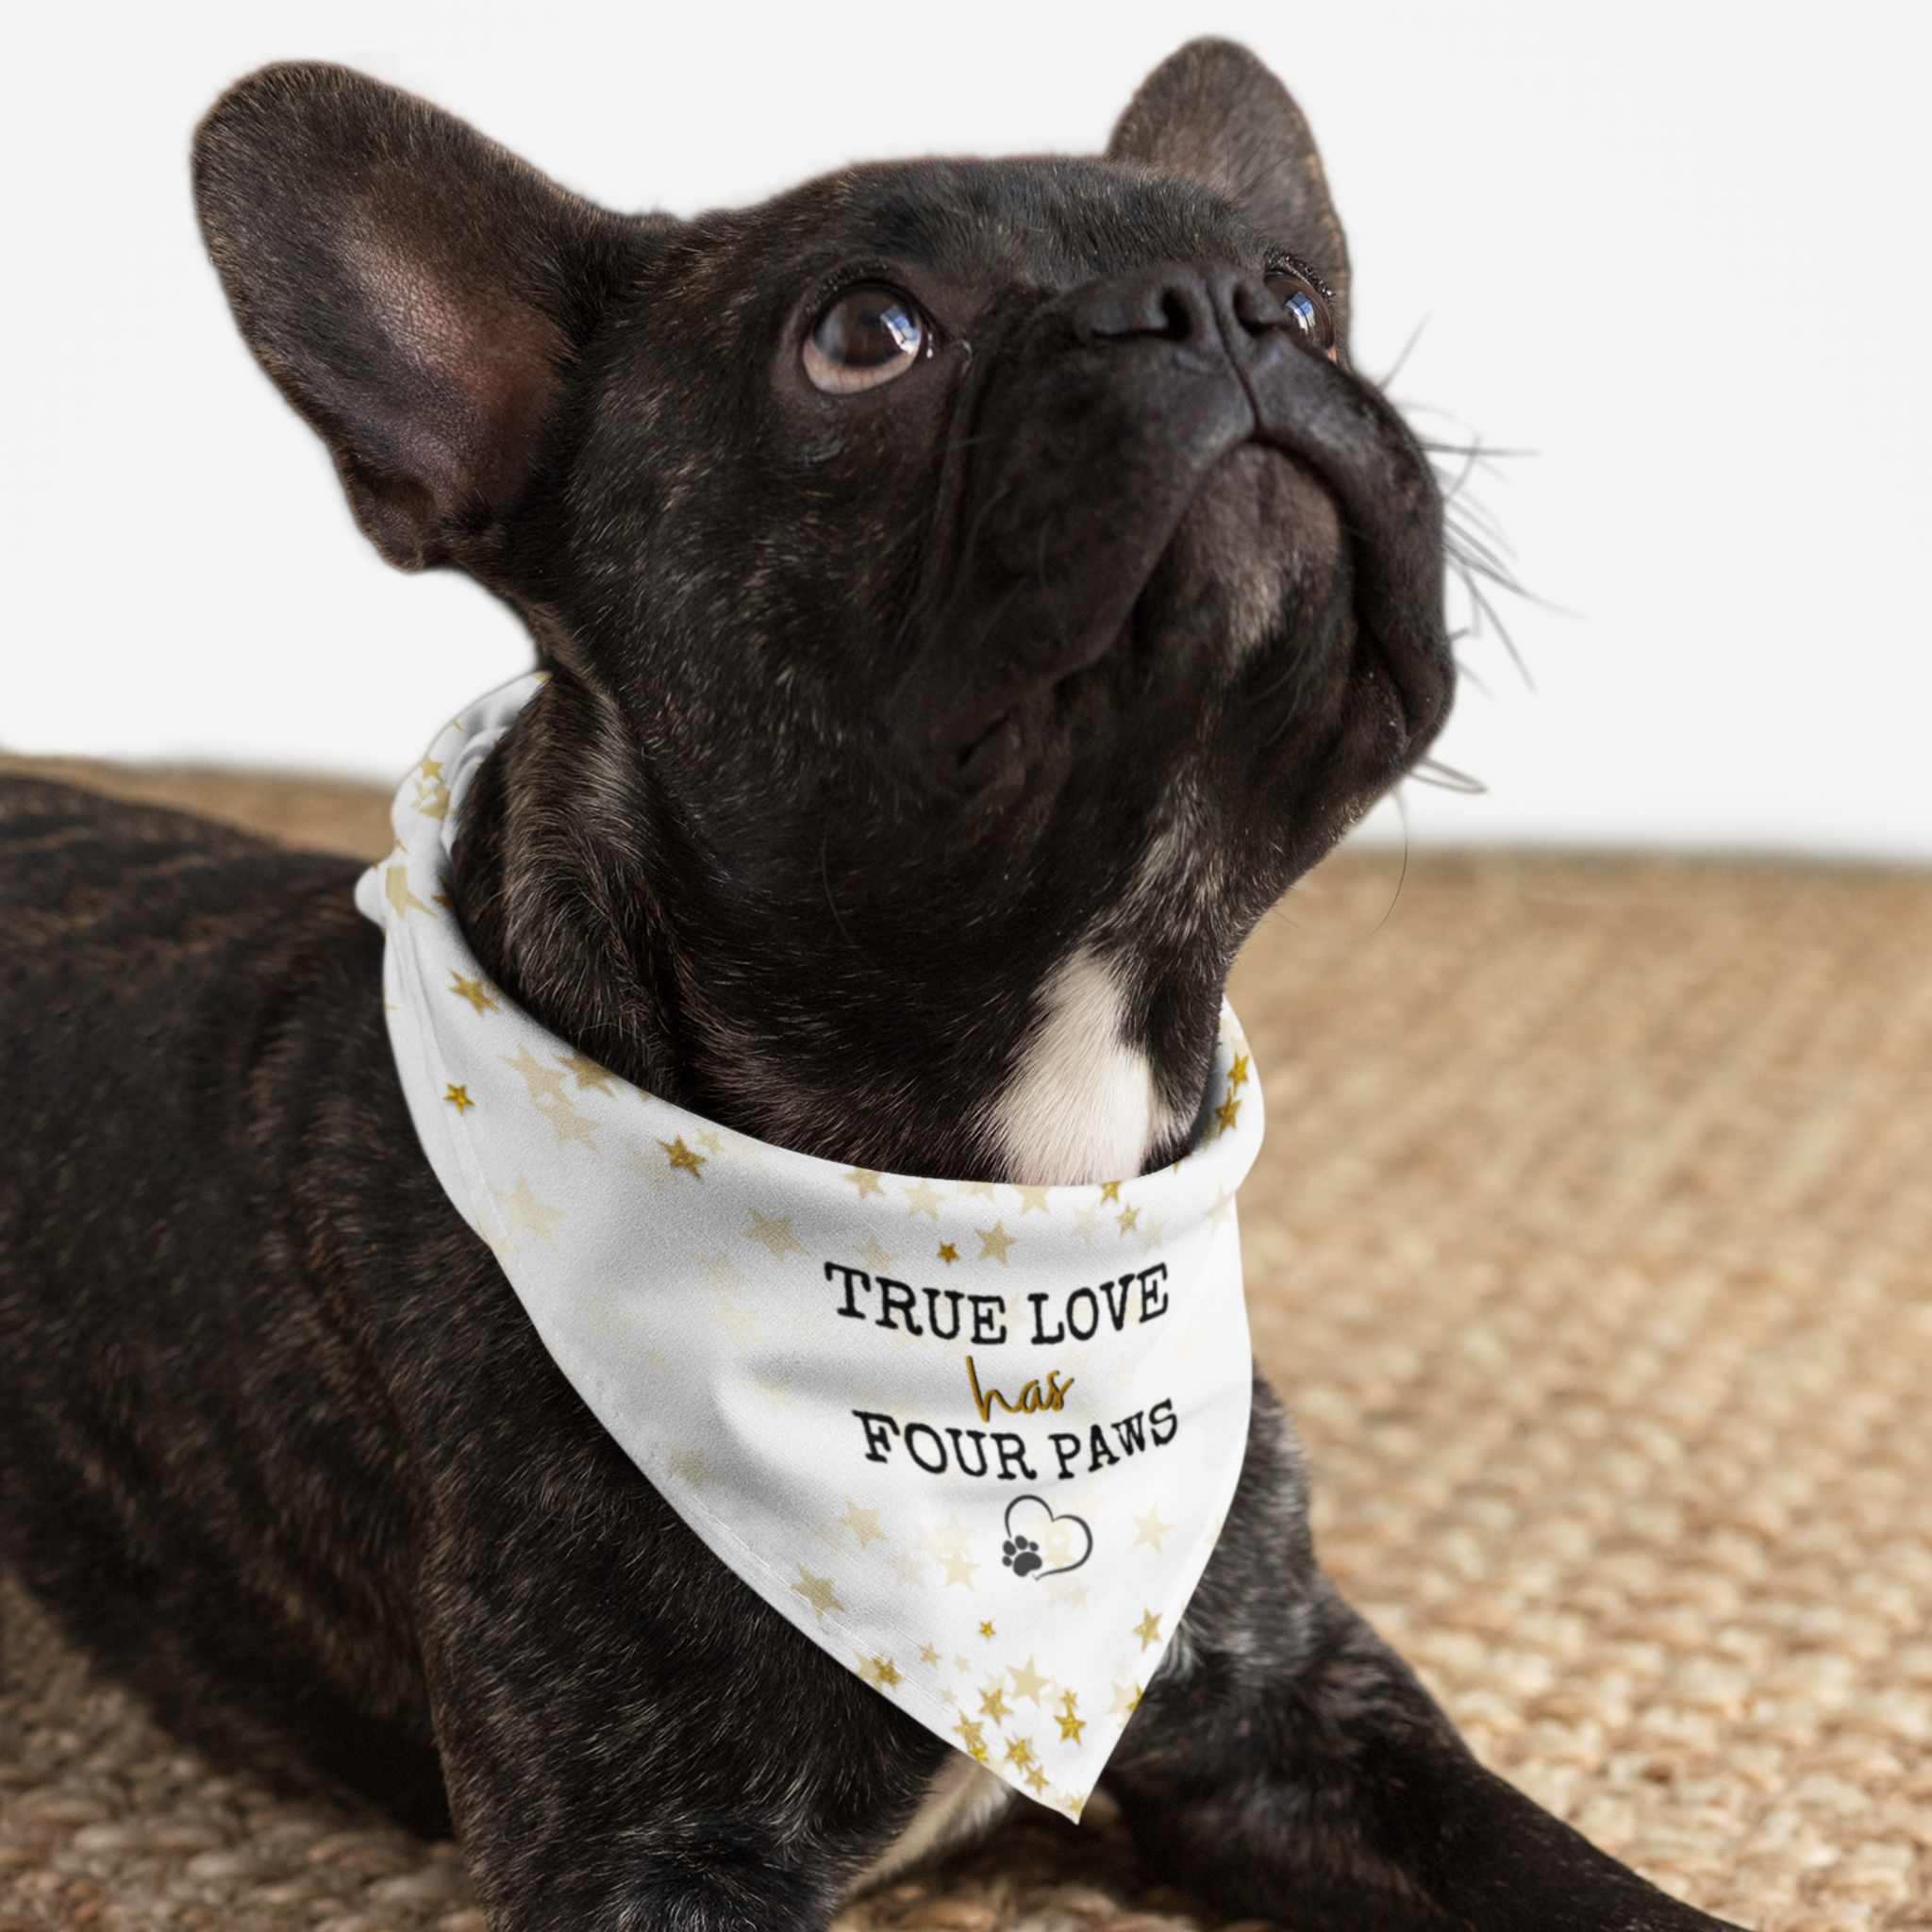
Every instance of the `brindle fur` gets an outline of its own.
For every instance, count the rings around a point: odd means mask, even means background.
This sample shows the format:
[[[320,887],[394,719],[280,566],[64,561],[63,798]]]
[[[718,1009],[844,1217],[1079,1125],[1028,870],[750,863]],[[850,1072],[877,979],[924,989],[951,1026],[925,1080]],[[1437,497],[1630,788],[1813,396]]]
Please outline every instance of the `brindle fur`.
[[[464,822],[454,885],[478,957],[526,1008],[630,1079],[755,1135],[892,1170],[999,1177],[992,1117],[1055,968],[1083,946],[1110,962],[1163,1103],[1191,1114],[1231,956],[1262,910],[1430,741],[1448,700],[1439,507],[1424,457],[1371,385],[1292,341],[1259,274],[1290,250],[1346,315],[1347,261],[1311,142],[1280,86],[1239,48],[1199,42],[1156,72],[1101,158],[855,168],[749,211],[681,223],[595,210],[426,106],[337,69],[273,68],[225,96],[198,138],[195,179],[211,248],[248,341],[333,449],[362,524],[392,561],[467,568],[524,613],[554,679],[483,772]],[[910,1819],[949,1752],[737,1585],[591,1420],[421,1158],[397,1087],[379,1002],[380,937],[351,907],[352,866],[44,783],[1,788],[0,1556],[182,1734],[295,1776],[322,1773],[427,1831],[453,1822],[497,1927],[811,1928]],[[1122,1738],[1108,1778],[1150,1860],[1220,1907],[1318,1928],[1707,1926],[1478,1767],[1409,1673],[1341,1602],[1315,1566],[1292,1435],[1262,1388],[1237,1500],[1174,1647]],[[796,345],[828,293],[856,275],[902,282],[936,321],[938,353],[879,391],[827,399],[802,383]]]

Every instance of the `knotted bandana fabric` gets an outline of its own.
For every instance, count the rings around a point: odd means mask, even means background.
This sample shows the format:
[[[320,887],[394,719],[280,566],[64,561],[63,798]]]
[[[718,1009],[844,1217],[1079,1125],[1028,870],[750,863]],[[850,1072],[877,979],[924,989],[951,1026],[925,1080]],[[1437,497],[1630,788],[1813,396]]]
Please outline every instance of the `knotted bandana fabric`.
[[[467,945],[447,883],[455,824],[474,772],[544,682],[534,675],[483,699],[446,729],[396,797],[394,851],[358,882],[358,907],[385,929],[388,1021],[402,1085],[425,1154],[453,1204],[491,1249],[549,1352],[595,1416],[708,1547],[769,1605],[879,1693],[1027,1795],[1076,1818],[1168,1644],[1212,1549],[1243,1460],[1252,1378],[1234,1199],[1261,1139],[1261,1103],[1243,1038],[1225,1007],[1208,1094],[1187,1154],[1159,1173],[1091,1186],[961,1183],[847,1167],[748,1139],[640,1091],[541,1026],[486,977]]]

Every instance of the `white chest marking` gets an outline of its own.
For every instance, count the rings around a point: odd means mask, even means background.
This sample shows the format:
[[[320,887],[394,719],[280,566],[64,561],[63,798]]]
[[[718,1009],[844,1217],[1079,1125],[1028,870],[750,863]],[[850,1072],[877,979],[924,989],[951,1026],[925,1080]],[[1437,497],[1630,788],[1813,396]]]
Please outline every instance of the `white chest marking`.
[[[993,1122],[1008,1180],[1023,1184],[1066,1185],[1118,1179],[1141,1174],[1158,1134],[1170,1129],[1164,1109],[1158,1108],[1148,1058],[1122,1040],[1125,1000],[1104,958],[1084,947],[1058,968],[1041,993],[1041,1017],[1007,1089],[994,1105]]]

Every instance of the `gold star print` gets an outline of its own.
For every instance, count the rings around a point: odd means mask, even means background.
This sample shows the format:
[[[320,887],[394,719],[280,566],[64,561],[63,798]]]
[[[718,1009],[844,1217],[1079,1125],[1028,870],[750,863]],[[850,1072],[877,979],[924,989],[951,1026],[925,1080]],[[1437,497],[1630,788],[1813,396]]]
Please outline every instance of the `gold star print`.
[[[942,1525],[923,1530],[920,1535],[921,1547],[932,1556],[940,1557],[963,1554],[971,1533],[958,1522],[956,1514],[949,1514],[947,1522]]]
[[[1043,1794],[1046,1790],[1048,1782],[1040,1764],[1035,1763],[1025,1772],[1024,1782],[1037,1793]]]
[[[1113,1685],[1114,1698],[1109,1709],[1108,1715],[1130,1716],[1140,1701],[1140,1686],[1131,1680],[1124,1685],[1117,1682]]]
[[[760,1331],[758,1312],[741,1304],[721,1290],[717,1291],[719,1309],[703,1317],[706,1321],[726,1332],[740,1352],[754,1343],[762,1343],[766,1339]]]
[[[674,1478],[681,1480],[700,1493],[708,1481],[714,1479],[705,1467],[704,1457],[701,1449],[683,1451],[673,1449],[668,1458],[668,1473]]]
[[[956,1656],[953,1659],[953,1664],[956,1674],[962,1675],[969,1674],[971,1668],[970,1659]]]
[[[508,1191],[491,1187],[491,1191],[505,1207],[505,1230],[507,1239],[525,1231],[537,1233],[548,1246],[555,1246],[548,1228],[548,1222],[564,1218],[564,1212],[541,1202],[531,1190],[526,1178],[520,1173],[515,1188]]]
[[[1242,1055],[1235,1057],[1231,1063],[1227,1076],[1230,1093],[1249,1080],[1249,1056]]]
[[[515,1057],[497,1056],[501,1062],[508,1066],[522,1077],[525,1084],[527,1096],[534,1105],[547,1098],[560,1098],[564,1076],[563,1073],[544,1066],[530,1055],[526,1046],[520,1042]]]
[[[1102,1184],[1100,1201],[1104,1202],[1119,1200],[1119,1190],[1122,1184],[1117,1180]]]
[[[1099,1212],[1099,1204],[1097,1203],[1076,1209],[1073,1232],[1079,1237],[1090,1246],[1096,1228]]]
[[[721,1133],[713,1130],[696,1129],[693,1136],[706,1150],[708,1157],[721,1153],[723,1144]]]
[[[1228,1192],[1224,1186],[1217,1185],[1217,1199],[1208,1211],[1208,1218],[1216,1226],[1224,1224],[1235,1205],[1236,1196]]]
[[[1116,1218],[1123,1238],[1135,1228],[1138,1221],[1140,1209],[1131,1204],[1122,1203],[1123,1211]]]
[[[580,1052],[574,1050],[566,1056],[554,1056],[559,1065],[568,1073],[575,1075],[577,1091],[592,1088],[607,1094],[615,1093],[611,1082],[617,1077]]]
[[[875,1274],[893,1265],[900,1257],[884,1249],[874,1232],[863,1246],[855,1246],[853,1250]]]
[[[846,1510],[843,1516],[835,1520],[854,1533],[861,1552],[874,1539],[884,1542],[888,1541],[878,1526],[878,1508],[861,1508],[849,1495],[845,1497]]]
[[[625,1150],[625,1170],[646,1180],[656,1194],[661,1194],[676,1176],[667,1172],[661,1158],[658,1155],[649,1155],[627,1138],[623,1138],[622,1143]]]
[[[1078,1718],[1076,1693],[1070,1690],[1063,1693],[1061,1701],[1062,1707],[1057,1718],[1060,1727],[1061,1740],[1079,1743],[1086,1721]]]
[[[1035,1755],[1029,1740],[1022,1737],[1017,1737],[1008,1741],[1006,1759],[1024,1769],[1035,1762]]]
[[[446,877],[439,876],[439,891],[431,895],[433,903],[451,912],[455,912],[455,902]]]
[[[941,1244],[937,1252],[937,1258],[949,1265],[957,1261],[958,1257],[956,1246],[951,1242],[945,1242]]]
[[[1154,1642],[1159,1640],[1159,1616],[1149,1609],[1144,1611],[1141,1623],[1133,1627],[1133,1633],[1140,1638],[1142,1652]]]
[[[921,1644],[920,1649],[920,1659],[927,1667],[937,1669],[941,1663],[941,1656],[937,1648],[929,1644]]]
[[[672,1170],[689,1172],[696,1180],[702,1180],[702,1167],[708,1157],[695,1153],[686,1146],[681,1135],[673,1141],[658,1141],[657,1144],[663,1150]]]
[[[430,908],[409,891],[406,865],[392,863],[385,871],[385,893],[390,905],[405,919],[409,910],[422,910],[435,916]]]
[[[1030,1655],[1024,1667],[1008,1667],[1008,1674],[1013,1679],[1015,1695],[1028,1697],[1041,1707],[1040,1692],[1045,1689],[1052,1680],[1036,1673],[1034,1657]]]
[[[992,1230],[974,1230],[982,1243],[979,1260],[995,1259],[1003,1266],[1007,1265],[1007,1250],[1016,1243],[1017,1238],[1005,1235],[1002,1221],[997,1220]]]
[[[708,1257],[692,1252],[692,1258],[697,1261],[703,1274],[704,1286],[724,1295],[750,1285],[749,1280],[737,1270],[723,1249]]]
[[[1005,1702],[1003,1687],[995,1686],[991,1690],[982,1692],[980,1699],[982,1714],[996,1724],[1001,1723],[1010,1712]]]
[[[768,1249],[775,1262],[782,1263],[787,1255],[793,1253],[805,1255],[809,1251],[792,1235],[791,1215],[767,1217],[746,1204],[754,1225],[740,1238],[760,1243]]]
[[[869,1683],[881,1690],[891,1688],[903,1681],[903,1674],[899,1672],[891,1658],[876,1657],[868,1657],[862,1653],[855,1653],[860,1657],[860,1675]]]
[[[445,1103],[455,1106],[460,1114],[477,1104],[468,1095],[466,1086],[446,1083]]]
[[[869,1193],[884,1194],[883,1179],[880,1171],[871,1170],[856,1167],[845,1172],[841,1177],[854,1183],[858,1189],[858,1197],[861,1201]]]
[[[983,1639],[991,1640],[996,1635],[993,1624],[990,1621],[982,1621],[978,1626],[978,1633]]]
[[[1215,1118],[1219,1124],[1221,1131],[1228,1131],[1234,1128],[1241,1102],[1231,1092],[1221,1107],[1215,1110]]]
[[[923,1213],[938,1222],[938,1208],[943,1198],[923,1177],[910,1187],[902,1187],[901,1191],[907,1197],[909,1204],[908,1209],[908,1218]]]
[[[957,1583],[973,1590],[973,1574],[981,1564],[968,1560],[962,1554],[942,1556],[939,1560],[946,1573],[947,1587]]]
[[[905,1551],[892,1557],[896,1587],[904,1588],[909,1585],[924,1591],[926,1587],[923,1566],[925,1559],[916,1552]]]
[[[485,982],[481,975],[467,978],[451,968],[451,974],[454,984],[448,991],[470,1003],[479,1016],[486,1010],[501,1010],[499,1004],[492,999],[485,990]]]
[[[1088,1591],[1087,1585],[1074,1582],[1071,1577],[1059,1575],[1047,1578],[1048,1602],[1055,1607],[1063,1606],[1082,1609],[1087,1602]]]
[[[560,1092],[547,1106],[541,1101],[532,1102],[555,1129],[557,1144],[560,1146],[570,1141],[585,1144],[593,1155],[601,1158],[593,1138],[597,1125],[576,1110]]]
[[[955,1183],[954,1193],[956,1198],[966,1198],[981,1196],[991,1201],[998,1201],[993,1185],[989,1182],[979,1181]]]
[[[963,1740],[963,1747],[976,1761],[986,1763],[988,1756],[983,1735],[983,1728],[979,1721],[968,1719],[961,1710],[958,1714],[959,1721],[952,1729]]]
[[[1050,1215],[1049,1188],[1043,1185],[1016,1185],[1015,1190],[1021,1196],[1024,1204],[1021,1211],[1023,1219],[1025,1213],[1037,1210]]]
[[[1142,1248],[1143,1255],[1150,1254],[1160,1246],[1165,1224],[1150,1215],[1144,1226],[1137,1226],[1134,1232]]]
[[[816,1621],[821,1622],[826,1609],[844,1611],[845,1607],[836,1597],[833,1578],[829,1576],[815,1576],[801,1565],[797,1566],[801,1581],[791,1586],[791,1591],[805,1597],[814,1609]]]
[[[433,759],[425,755],[418,769],[420,782],[426,785],[441,777],[443,768],[441,761]]]
[[[1136,1524],[1137,1535],[1132,1548],[1144,1543],[1155,1548],[1158,1554],[1161,1548],[1161,1539],[1175,1526],[1161,1521],[1158,1505],[1144,1516],[1135,1515],[1131,1518]]]

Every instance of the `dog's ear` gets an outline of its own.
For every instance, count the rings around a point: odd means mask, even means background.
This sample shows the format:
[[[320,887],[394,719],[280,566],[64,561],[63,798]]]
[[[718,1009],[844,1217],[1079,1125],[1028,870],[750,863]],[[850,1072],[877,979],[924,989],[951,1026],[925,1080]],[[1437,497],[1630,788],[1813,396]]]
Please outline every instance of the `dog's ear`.
[[[1258,232],[1302,258],[1332,289],[1338,340],[1346,340],[1349,277],[1347,252],[1315,143],[1301,111],[1280,81],[1244,47],[1210,37],[1187,43],[1150,75],[1115,125],[1107,157],[1158,165],[1211,188],[1234,200]]]
[[[281,391],[329,443],[360,525],[391,561],[406,568],[475,558],[480,539],[525,484],[568,370],[635,258],[638,226],[563,192],[517,158],[430,105],[341,67],[285,63],[243,79],[210,109],[193,143],[193,182],[203,231],[243,335]]]

